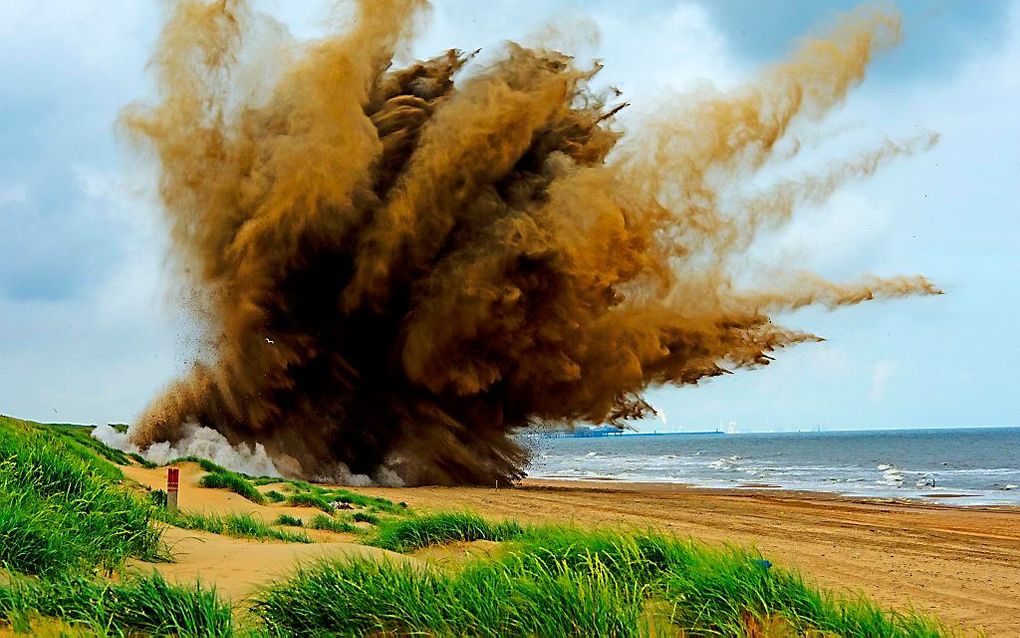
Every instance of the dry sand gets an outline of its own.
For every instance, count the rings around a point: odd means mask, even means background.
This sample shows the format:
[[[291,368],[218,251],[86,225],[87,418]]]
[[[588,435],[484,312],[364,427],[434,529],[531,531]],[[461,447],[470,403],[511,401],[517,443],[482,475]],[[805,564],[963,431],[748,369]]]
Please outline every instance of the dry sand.
[[[404,502],[420,511],[471,510],[492,518],[515,518],[521,521],[664,530],[710,542],[752,546],[778,565],[801,570],[809,580],[838,591],[862,592],[887,607],[933,612],[951,624],[984,630],[988,636],[1020,636],[1020,508],[967,508],[888,501],[847,499],[823,494],[784,492],[776,490],[710,490],[663,484],[591,483],[531,480],[514,489],[470,488],[358,488],[362,492]],[[298,565],[323,556],[369,555],[400,560],[415,560],[348,542],[354,538],[320,532],[315,545],[255,542],[171,528],[166,535],[179,561],[154,567],[178,582],[192,582],[199,576],[236,600]],[[186,509],[220,513],[247,512],[261,515],[267,522],[283,511],[307,519],[317,512],[304,508],[256,505],[230,492],[196,487],[202,471],[188,463],[182,467],[180,504]],[[165,485],[165,469],[149,470],[125,467],[127,476],[152,488]],[[432,555],[425,551],[418,557],[431,562],[454,559],[449,550]],[[464,547],[452,554],[484,553],[485,547]]]
[[[863,592],[885,606],[933,612],[949,623],[984,630],[988,636],[1020,636],[1020,508],[965,508],[900,502],[853,500],[820,494],[771,491],[706,490],[673,485],[528,481],[518,489],[454,488],[370,488],[361,491],[407,503],[418,510],[472,510],[493,518],[510,517],[525,521],[660,529],[710,542],[752,546],[780,566],[800,569],[809,579],[833,590]]]
[[[133,561],[130,568],[139,571],[156,570],[169,580],[188,585],[198,580],[215,585],[219,593],[235,601],[250,595],[259,587],[286,576],[301,564],[308,564],[324,558],[341,558],[357,556],[394,560],[399,562],[415,560],[402,555],[353,542],[354,536],[315,530],[304,530],[317,542],[313,544],[265,542],[168,527],[163,536],[176,562],[155,564]],[[213,514],[246,513],[259,516],[268,523],[284,512],[306,520],[319,513],[316,509],[273,505],[258,505],[226,490],[201,488],[196,484],[204,473],[194,463],[181,464],[180,501],[183,510]],[[121,468],[129,479],[151,488],[166,488],[166,468],[148,469],[133,466]]]
[[[319,542],[311,544],[254,541],[201,532],[169,528],[164,535],[176,562],[163,564],[134,563],[133,567],[139,571],[155,569],[169,580],[183,584],[191,584],[199,580],[205,583],[213,583],[221,595],[237,602],[253,593],[259,587],[287,576],[300,564],[308,564],[327,558],[371,557],[381,559],[386,558],[399,562],[411,560],[407,557],[380,549],[348,542]]]

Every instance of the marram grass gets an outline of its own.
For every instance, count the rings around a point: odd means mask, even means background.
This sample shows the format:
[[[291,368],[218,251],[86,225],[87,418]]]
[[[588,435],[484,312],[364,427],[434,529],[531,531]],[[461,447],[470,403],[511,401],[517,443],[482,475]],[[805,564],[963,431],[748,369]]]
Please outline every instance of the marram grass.
[[[328,513],[332,513],[334,509],[328,500],[322,497],[311,493],[302,492],[293,494],[286,499],[285,504],[297,507],[308,507],[315,508]]]
[[[248,500],[258,504],[264,504],[267,500],[256,488],[254,484],[239,474],[233,472],[225,471],[223,472],[215,472],[206,474],[200,479],[199,484],[201,487],[221,489],[226,489],[239,495]]]
[[[323,514],[317,514],[309,521],[307,526],[312,529],[323,530],[339,533],[355,533],[360,531],[359,528],[348,521],[342,520],[338,520],[330,516]]]
[[[493,524],[476,514],[460,512],[450,512],[379,521],[379,531],[370,543],[384,549],[401,552],[410,551],[428,546],[458,541],[474,541],[478,540],[505,541],[517,538],[524,534],[525,529],[513,520]]]
[[[60,574],[118,570],[129,557],[156,560],[163,556],[159,530],[153,524],[154,506],[116,483],[122,478],[119,469],[95,455],[93,449],[66,435],[49,433],[48,429],[7,417],[0,417],[0,568],[25,574],[49,576]]]
[[[183,586],[169,584],[157,574],[131,577],[116,583],[79,576],[65,576],[46,581],[19,579],[0,586],[0,619],[5,619],[16,631],[34,634],[40,618],[53,618],[73,627],[89,629],[99,635],[126,636],[161,636],[224,637],[233,635],[233,613],[229,604],[220,600],[214,590],[197,585]]]
[[[276,528],[249,514],[236,514],[217,515],[188,512],[165,512],[160,517],[167,523],[183,529],[204,531],[216,534],[262,541],[275,540],[287,542],[308,543],[313,541],[303,532],[294,532]]]
[[[358,559],[348,562],[326,562],[301,571],[290,580],[260,594],[253,603],[253,610],[272,634],[284,636],[350,635],[531,636],[564,636],[635,635],[641,610],[642,594],[637,584],[614,580],[602,566],[593,565],[589,572],[539,569],[511,572],[496,564],[479,564],[454,575],[438,570],[422,570],[409,566]]]
[[[268,588],[256,596],[252,608],[270,632],[277,635],[312,636],[318,635],[637,636],[641,635],[746,636],[767,627],[778,628],[779,635],[924,638],[951,635],[943,625],[922,616],[884,611],[864,599],[843,599],[814,589],[794,574],[766,566],[756,555],[739,549],[714,550],[697,543],[654,533],[626,534],[552,527],[516,528],[498,558],[477,559],[456,572],[378,561],[328,562],[302,569],[291,579]],[[383,542],[404,551],[431,544],[493,535],[492,526],[471,515],[447,515],[409,519],[387,529],[400,531],[400,543]]]
[[[327,489],[313,486],[312,490],[319,496],[328,501],[334,501],[389,514],[407,514],[407,504],[396,504],[388,499],[360,494],[343,488]]]
[[[302,519],[286,514],[280,514],[273,522],[274,525],[290,526],[297,527],[302,527],[303,523]]]

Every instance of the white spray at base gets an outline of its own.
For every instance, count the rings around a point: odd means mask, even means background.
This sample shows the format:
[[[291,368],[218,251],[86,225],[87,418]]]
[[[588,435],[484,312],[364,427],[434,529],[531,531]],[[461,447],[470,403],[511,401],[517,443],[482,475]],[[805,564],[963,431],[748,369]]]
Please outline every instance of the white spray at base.
[[[233,447],[222,434],[210,428],[193,423],[184,426],[184,436],[175,443],[165,442],[158,442],[143,450],[131,443],[127,432],[121,432],[108,425],[99,425],[92,431],[92,436],[108,446],[130,453],[137,453],[150,462],[162,465],[179,458],[193,456],[207,459],[229,470],[253,476],[281,476],[280,472],[270,458],[261,444],[256,443],[253,448],[243,443]]]
[[[128,432],[122,432],[108,425],[99,425],[93,429],[92,436],[107,446],[130,453],[136,453],[151,462],[161,465],[182,457],[197,457],[207,459],[229,470],[252,476],[267,476],[280,477],[286,474],[299,474],[297,466],[288,473],[288,458],[284,460],[282,473],[261,444],[256,442],[253,447],[243,443],[233,445],[221,434],[215,430],[195,423],[187,423],[184,428],[184,436],[175,443],[165,441],[155,443],[143,450],[130,442]],[[339,463],[332,474],[316,477],[316,481],[353,486],[382,486],[399,487],[404,483],[397,474],[388,468],[380,466],[372,476],[350,472],[346,465]]]

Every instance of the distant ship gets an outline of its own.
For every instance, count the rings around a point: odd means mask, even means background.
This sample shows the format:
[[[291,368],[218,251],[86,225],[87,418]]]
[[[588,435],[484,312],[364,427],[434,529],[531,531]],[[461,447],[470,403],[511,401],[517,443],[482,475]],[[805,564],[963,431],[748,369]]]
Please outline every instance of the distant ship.
[[[579,426],[569,429],[555,430],[543,433],[545,436],[569,438],[584,438],[614,436],[622,436],[625,430],[611,425],[603,425],[599,426]]]
[[[590,438],[620,436],[653,436],[723,434],[722,430],[693,432],[683,431],[660,432],[656,431],[650,432],[639,432],[629,428],[620,428],[610,425],[591,426],[583,425],[572,428],[553,429],[538,433],[538,436],[554,438]]]

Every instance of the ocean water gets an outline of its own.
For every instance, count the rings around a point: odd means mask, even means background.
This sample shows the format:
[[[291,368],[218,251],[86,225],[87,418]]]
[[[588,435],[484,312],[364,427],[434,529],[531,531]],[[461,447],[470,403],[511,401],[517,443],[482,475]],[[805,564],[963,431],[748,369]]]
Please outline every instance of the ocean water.
[[[960,429],[726,434],[644,434],[578,438],[529,435],[524,439],[535,455],[527,473],[534,478],[671,482],[707,487],[735,488],[767,485],[774,488],[832,492],[846,495],[916,499],[960,505],[1020,504],[1020,428]]]

